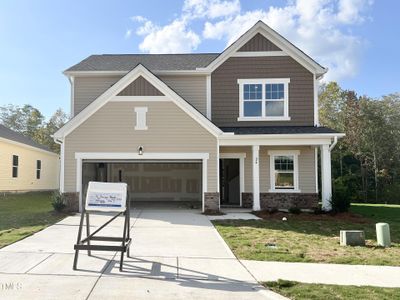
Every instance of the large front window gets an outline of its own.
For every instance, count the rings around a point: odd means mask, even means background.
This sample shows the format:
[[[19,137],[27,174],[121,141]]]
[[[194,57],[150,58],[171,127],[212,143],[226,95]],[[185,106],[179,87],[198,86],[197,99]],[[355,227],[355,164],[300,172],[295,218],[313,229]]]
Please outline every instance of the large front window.
[[[298,182],[298,159],[299,151],[269,151],[270,161],[271,191],[277,192],[284,191],[284,192],[289,191],[295,192],[299,191]]]
[[[288,85],[291,80],[286,78],[284,79],[238,79],[240,96],[239,94],[240,103],[239,116],[238,121],[245,121],[276,120],[290,120],[288,113]]]

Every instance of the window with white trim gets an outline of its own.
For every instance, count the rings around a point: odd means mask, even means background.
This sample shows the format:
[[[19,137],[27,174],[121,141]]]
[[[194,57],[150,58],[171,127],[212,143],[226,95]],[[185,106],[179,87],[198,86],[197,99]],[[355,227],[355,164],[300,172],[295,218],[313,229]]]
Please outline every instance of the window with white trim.
[[[40,179],[41,177],[41,160],[37,160],[36,163],[36,179]]]
[[[147,107],[135,107],[136,117],[136,123],[135,130],[146,130],[148,129],[146,121],[146,116],[148,109]]]
[[[299,153],[298,149],[293,151],[269,151],[268,153],[270,156],[270,167],[271,187],[270,191],[277,192],[299,192],[298,167],[298,157]]]
[[[290,120],[288,113],[288,101],[289,98],[288,85],[291,79],[287,78],[277,78],[273,79],[238,79],[239,89],[239,121],[286,120]]]
[[[13,178],[17,178],[18,177],[18,173],[19,159],[18,155],[13,155],[12,158],[12,176]]]

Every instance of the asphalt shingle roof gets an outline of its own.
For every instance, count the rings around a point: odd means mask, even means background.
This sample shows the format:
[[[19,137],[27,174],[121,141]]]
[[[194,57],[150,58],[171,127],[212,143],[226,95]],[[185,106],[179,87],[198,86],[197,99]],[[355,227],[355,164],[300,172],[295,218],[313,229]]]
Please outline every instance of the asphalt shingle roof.
[[[37,143],[31,139],[6,127],[5,126],[0,124],[0,137],[6,139],[16,142],[28,145],[37,148],[51,152],[52,152],[49,148],[43,145]]]
[[[71,71],[130,71],[139,64],[143,65],[151,71],[158,70],[194,70],[197,68],[201,68],[205,67],[213,61],[219,54],[217,53],[192,53],[190,54],[114,54],[92,55],[75,65],[67,69],[66,72]]]
[[[221,127],[220,129],[225,132],[232,132],[239,135],[254,134],[314,134],[335,133],[339,133],[332,129],[325,127],[303,126],[270,126],[268,127]]]

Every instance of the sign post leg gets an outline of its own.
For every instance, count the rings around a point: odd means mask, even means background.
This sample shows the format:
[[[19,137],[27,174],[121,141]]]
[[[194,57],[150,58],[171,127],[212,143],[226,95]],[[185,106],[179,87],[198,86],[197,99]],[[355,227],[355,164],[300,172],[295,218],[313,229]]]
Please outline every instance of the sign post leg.
[[[77,240],[77,244],[79,244],[81,240],[82,230],[84,218],[85,211],[83,207],[83,209],[81,213],[80,223],[79,227]],[[78,249],[75,249],[75,254],[74,258],[73,269],[76,270],[77,268],[77,263],[78,259],[79,251]]]
[[[86,234],[88,238],[90,235],[90,228],[89,217],[89,213],[86,213]],[[88,256],[91,256],[91,250],[88,249]],[[90,240],[89,238],[87,242],[88,244],[90,247]]]

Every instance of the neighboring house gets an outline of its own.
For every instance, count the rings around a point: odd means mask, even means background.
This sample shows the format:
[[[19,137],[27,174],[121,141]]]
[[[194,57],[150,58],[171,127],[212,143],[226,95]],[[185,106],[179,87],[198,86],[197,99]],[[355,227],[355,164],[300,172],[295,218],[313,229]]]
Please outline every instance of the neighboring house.
[[[46,147],[35,142],[29,138],[19,133],[13,131],[0,124],[0,192],[18,192],[48,190],[57,190],[59,187],[59,172],[60,160],[59,155],[51,151]]]
[[[220,54],[154,54],[92,55],[65,71],[72,85],[71,110],[73,118],[55,134],[55,140],[61,144],[61,191],[80,199],[84,196],[88,180],[128,182],[133,201],[162,201],[197,200],[202,202],[203,211],[218,211],[221,206],[241,206],[258,210],[266,208],[314,208],[318,206],[318,192],[321,187],[323,209],[330,209],[331,185],[331,164],[330,151],[342,134],[318,125],[318,82],[327,70],[265,24],[260,21]],[[321,157],[322,173],[321,186],[318,186],[318,157]]]

